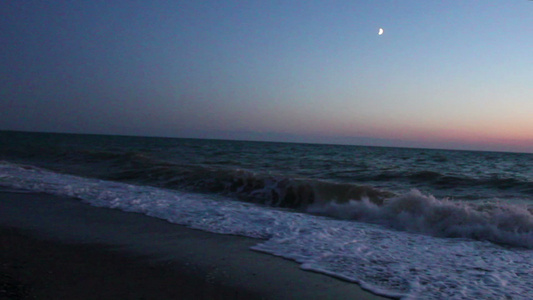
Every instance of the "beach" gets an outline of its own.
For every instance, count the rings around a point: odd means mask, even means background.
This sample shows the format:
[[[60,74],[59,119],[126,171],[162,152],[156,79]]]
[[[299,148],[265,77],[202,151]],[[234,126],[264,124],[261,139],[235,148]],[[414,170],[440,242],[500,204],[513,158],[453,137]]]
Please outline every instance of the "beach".
[[[250,250],[259,240],[239,236],[215,234],[191,229],[152,217],[111,209],[94,207],[75,199],[44,194],[0,192],[0,242],[1,252],[0,287],[0,299],[308,299],[386,299],[361,289],[358,285],[320,274],[301,270],[298,264],[282,258]]]
[[[377,296],[412,299],[532,299],[533,273],[526,271],[533,267],[533,233],[531,167],[533,156],[528,154],[326,145],[91,135],[0,132],[0,189],[4,193],[0,205],[0,225],[28,241],[41,241],[63,246],[81,246],[91,248],[81,257],[97,257],[96,261],[82,260],[66,262],[70,254],[58,255],[51,266],[89,264],[75,268],[63,278],[98,278],[105,283],[94,283],[98,288],[80,287],[81,292],[117,291],[120,295],[153,295],[168,290],[178,294],[166,298],[243,298],[299,299],[303,298],[358,299]],[[39,286],[33,279],[50,279],[61,287],[72,286],[45,274],[12,282],[11,286]],[[96,262],[107,260],[99,256],[110,253],[130,260],[95,271]],[[139,281],[152,288],[162,282],[154,272],[168,279],[168,288],[145,289]],[[45,246],[20,246],[33,258],[33,249]],[[91,273],[76,277],[80,269]],[[38,263],[53,255],[43,254]],[[60,299],[80,297],[55,295]],[[123,265],[140,267],[131,271]],[[155,278],[156,284],[142,278]]]

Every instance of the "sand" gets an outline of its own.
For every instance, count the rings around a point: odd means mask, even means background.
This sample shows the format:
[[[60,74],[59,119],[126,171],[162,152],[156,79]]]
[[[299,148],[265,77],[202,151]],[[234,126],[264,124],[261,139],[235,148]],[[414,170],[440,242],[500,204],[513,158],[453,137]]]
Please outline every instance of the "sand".
[[[259,240],[237,236],[215,234],[191,229],[139,214],[104,208],[97,208],[83,203],[79,200],[42,194],[0,192],[0,299],[385,299],[362,289],[356,284],[347,282],[325,275],[301,270],[298,264],[285,259],[250,250]]]

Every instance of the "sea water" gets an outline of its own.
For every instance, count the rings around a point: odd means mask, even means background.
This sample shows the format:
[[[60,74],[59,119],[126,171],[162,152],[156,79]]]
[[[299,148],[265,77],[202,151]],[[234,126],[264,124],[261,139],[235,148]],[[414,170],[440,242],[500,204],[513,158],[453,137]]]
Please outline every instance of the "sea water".
[[[355,282],[378,294],[408,299],[503,299],[532,299],[533,295],[533,180],[532,154],[457,151],[230,141],[0,132],[0,186],[6,189],[19,189],[75,197],[91,205],[141,213],[198,229],[224,234],[235,234],[263,239],[252,249],[295,260],[304,269],[316,271]]]

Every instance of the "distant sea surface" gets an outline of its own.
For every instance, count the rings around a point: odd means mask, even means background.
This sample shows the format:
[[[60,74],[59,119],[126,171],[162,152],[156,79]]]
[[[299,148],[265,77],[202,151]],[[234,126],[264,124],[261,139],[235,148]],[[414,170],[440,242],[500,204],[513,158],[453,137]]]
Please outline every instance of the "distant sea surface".
[[[141,213],[190,227],[223,234],[235,234],[263,239],[253,249],[295,260],[304,269],[320,272],[355,282],[378,294],[408,299],[533,299],[533,154],[304,144],[91,135],[9,132],[0,132],[0,189],[5,190],[23,190],[75,197],[91,205]]]

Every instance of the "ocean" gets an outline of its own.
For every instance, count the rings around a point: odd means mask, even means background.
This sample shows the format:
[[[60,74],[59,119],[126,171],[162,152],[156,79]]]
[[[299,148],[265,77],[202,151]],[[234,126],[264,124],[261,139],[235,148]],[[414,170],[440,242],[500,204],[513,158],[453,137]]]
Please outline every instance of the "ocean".
[[[1,131],[0,136],[0,190],[38,192],[74,197],[90,205],[140,213],[204,231],[260,238],[252,249],[297,261],[302,269],[323,273],[357,283],[376,294],[405,299],[533,299],[533,154],[373,147],[191,139],[16,132]]]

